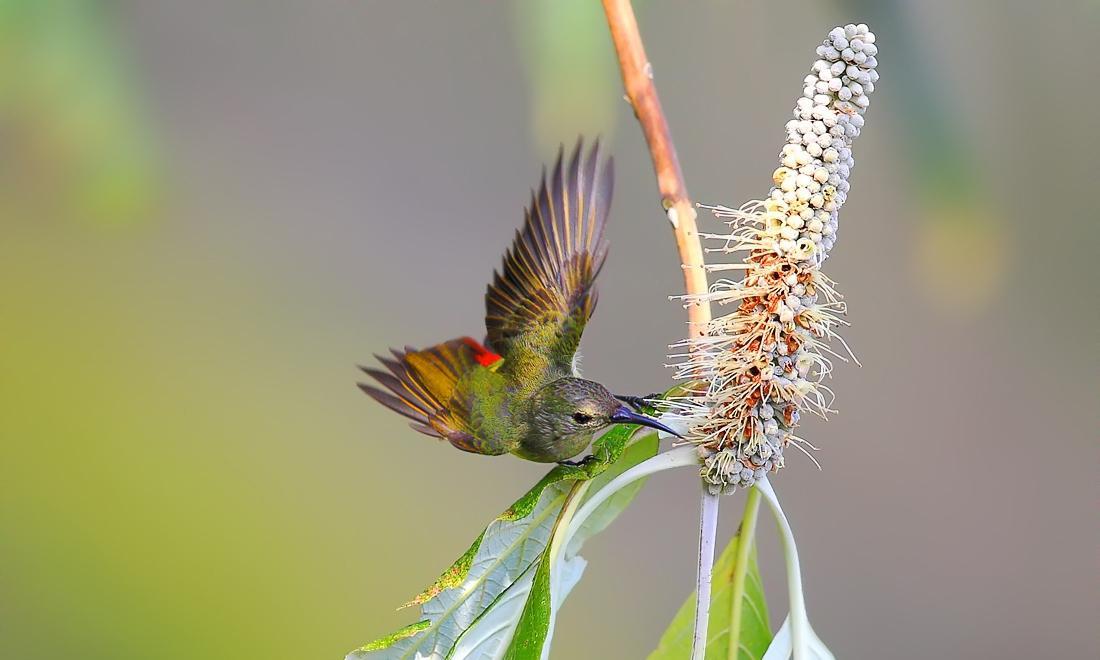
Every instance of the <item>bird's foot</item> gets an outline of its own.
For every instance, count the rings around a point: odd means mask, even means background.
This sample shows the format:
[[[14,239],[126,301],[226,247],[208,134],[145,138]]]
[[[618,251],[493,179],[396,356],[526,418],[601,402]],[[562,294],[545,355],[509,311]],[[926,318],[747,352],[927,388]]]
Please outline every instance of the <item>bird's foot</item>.
[[[599,460],[593,455],[589,455],[578,461],[568,460],[557,461],[559,465],[575,467],[582,467],[593,463]]]
[[[636,412],[643,413],[647,410],[653,408],[650,400],[658,399],[663,395],[660,393],[652,393],[643,397],[628,395],[614,395],[618,400],[622,401],[633,408]]]

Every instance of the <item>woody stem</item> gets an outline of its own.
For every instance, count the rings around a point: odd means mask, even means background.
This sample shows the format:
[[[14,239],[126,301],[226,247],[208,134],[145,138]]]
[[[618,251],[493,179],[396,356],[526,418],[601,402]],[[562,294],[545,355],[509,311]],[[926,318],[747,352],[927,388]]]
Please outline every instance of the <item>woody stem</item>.
[[[662,207],[672,227],[681,263],[688,303],[689,337],[702,337],[711,318],[710,304],[699,297],[708,292],[707,276],[704,267],[703,252],[696,224],[696,211],[689,197],[671,135],[653,80],[653,68],[646,55],[630,0],[603,0],[603,5],[619,62],[627,98],[643,131],[655,170]],[[704,489],[702,493],[698,563],[696,616],[692,658],[702,658],[705,652],[706,633],[709,616],[711,572],[719,504],[718,497]]]
[[[704,294],[708,289],[707,277],[704,268],[703,252],[696,225],[696,211],[688,193],[669,128],[654,84],[652,67],[646,55],[630,0],[603,0],[603,5],[618,58],[627,98],[643,131],[655,170],[662,208],[672,227],[682,266],[686,292],[689,296]],[[709,302],[689,302],[688,311],[691,337],[703,335],[711,316]]]

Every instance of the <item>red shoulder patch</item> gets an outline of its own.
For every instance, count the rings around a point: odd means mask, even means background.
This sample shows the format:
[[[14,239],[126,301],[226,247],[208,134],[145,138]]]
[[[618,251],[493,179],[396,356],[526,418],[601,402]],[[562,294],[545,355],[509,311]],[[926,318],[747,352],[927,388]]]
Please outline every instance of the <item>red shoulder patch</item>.
[[[477,362],[481,365],[487,367],[491,366],[499,361],[503,360],[502,356],[495,353],[488,349],[480,343],[470,337],[464,337],[460,340],[474,351],[474,356]]]

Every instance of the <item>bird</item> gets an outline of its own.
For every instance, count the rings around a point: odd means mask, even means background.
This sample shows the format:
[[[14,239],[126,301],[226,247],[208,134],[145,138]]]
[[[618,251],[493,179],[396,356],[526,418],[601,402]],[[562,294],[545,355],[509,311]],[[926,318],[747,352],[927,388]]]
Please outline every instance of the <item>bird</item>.
[[[485,455],[511,454],[528,461],[576,465],[584,462],[568,460],[584,452],[595,435],[612,424],[636,424],[679,435],[663,423],[640,412],[640,397],[613,395],[605,386],[579,376],[577,355],[581,335],[597,303],[595,280],[605,262],[608,246],[604,235],[613,192],[614,158],[604,158],[597,139],[585,155],[581,137],[566,164],[563,145],[548,177],[544,166],[541,183],[524,212],[524,221],[485,292],[486,338],[482,343],[466,335],[423,349],[391,350],[391,357],[374,355],[382,367],[359,367],[377,383],[358,383],[361,390],[378,402],[411,420],[412,428],[468,452]]]

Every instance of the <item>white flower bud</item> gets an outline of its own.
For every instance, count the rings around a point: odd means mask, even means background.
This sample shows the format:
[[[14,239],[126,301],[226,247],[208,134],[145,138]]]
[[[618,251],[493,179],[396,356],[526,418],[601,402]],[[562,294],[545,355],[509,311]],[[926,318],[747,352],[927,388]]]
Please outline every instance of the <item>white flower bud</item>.
[[[703,412],[689,423],[690,433],[709,450],[704,456],[707,486],[721,492],[755,484],[770,470],[784,467],[783,447],[798,440],[792,432],[805,408],[824,413],[825,399],[817,384],[829,364],[818,352],[839,321],[833,292],[817,272],[835,243],[837,212],[846,199],[853,160],[851,146],[864,124],[863,115],[878,78],[875,37],[865,26],[851,24],[833,29],[818,49],[802,93],[784,127],[786,138],[766,201],[715,213],[734,218],[735,232],[722,238],[727,248],[731,243],[753,244],[752,253],[769,258],[746,260],[743,281],[722,281],[713,285],[710,300],[734,303],[732,313],[711,320],[707,332],[680,373],[687,379],[706,373],[710,389],[702,396]],[[733,402],[746,400],[744,385],[766,382],[768,389],[754,390],[756,398],[740,408]],[[768,295],[752,294],[763,289]]]

